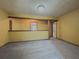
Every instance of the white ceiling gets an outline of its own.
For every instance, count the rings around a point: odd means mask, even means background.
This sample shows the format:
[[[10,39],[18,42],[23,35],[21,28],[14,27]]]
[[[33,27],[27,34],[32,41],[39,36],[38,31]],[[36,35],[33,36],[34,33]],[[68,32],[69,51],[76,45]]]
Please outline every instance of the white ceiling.
[[[9,15],[22,14],[28,15],[27,14],[29,15],[38,16],[44,16],[57,17],[63,15],[63,14],[73,10],[79,8],[79,0],[0,0],[0,7],[9,13]],[[38,5],[45,5],[45,10],[43,12],[39,12],[37,8],[36,10],[36,6]]]

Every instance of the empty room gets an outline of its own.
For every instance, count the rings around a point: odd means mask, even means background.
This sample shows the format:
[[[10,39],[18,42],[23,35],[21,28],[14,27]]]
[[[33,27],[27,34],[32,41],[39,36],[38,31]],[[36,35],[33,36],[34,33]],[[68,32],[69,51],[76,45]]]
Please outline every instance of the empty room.
[[[0,59],[79,59],[79,0],[0,0]]]

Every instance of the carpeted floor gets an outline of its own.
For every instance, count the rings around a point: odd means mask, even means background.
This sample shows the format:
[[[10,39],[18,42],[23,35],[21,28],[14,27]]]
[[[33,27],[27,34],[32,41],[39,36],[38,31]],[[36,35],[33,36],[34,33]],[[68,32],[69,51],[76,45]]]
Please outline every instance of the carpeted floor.
[[[64,58],[65,59],[79,59],[79,47],[69,44],[60,40],[54,39],[53,41],[52,39],[53,44],[56,48],[62,55]]]
[[[0,59],[79,59],[79,47],[76,47],[69,44],[62,42],[64,41],[57,40],[53,39],[55,40],[44,40],[36,41],[26,42],[12,43],[7,44],[5,47],[0,48]]]

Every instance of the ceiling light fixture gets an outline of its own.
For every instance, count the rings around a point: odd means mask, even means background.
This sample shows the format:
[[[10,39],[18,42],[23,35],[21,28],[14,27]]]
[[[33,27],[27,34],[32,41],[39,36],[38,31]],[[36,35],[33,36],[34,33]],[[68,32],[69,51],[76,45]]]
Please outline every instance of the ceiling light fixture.
[[[44,12],[46,7],[44,6],[46,5],[40,4],[36,6],[36,11],[40,12],[40,13]]]
[[[39,12],[43,12],[45,10],[45,6],[43,5],[39,5],[37,8]]]

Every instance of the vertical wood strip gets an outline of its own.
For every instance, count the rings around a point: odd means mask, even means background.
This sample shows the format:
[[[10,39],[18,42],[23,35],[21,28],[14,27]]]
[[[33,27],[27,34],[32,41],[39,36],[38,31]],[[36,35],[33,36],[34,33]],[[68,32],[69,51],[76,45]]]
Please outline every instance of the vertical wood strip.
[[[9,20],[9,30],[12,30],[12,20]]]

